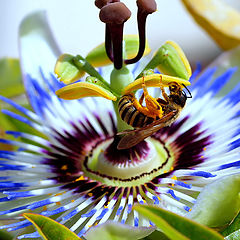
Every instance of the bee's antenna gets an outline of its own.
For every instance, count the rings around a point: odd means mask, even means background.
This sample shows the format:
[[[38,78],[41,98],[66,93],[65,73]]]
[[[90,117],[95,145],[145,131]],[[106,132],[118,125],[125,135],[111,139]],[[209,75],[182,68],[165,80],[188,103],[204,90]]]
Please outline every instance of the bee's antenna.
[[[183,84],[182,84],[186,89],[189,94],[190,95],[185,97],[189,98],[193,98],[192,97],[190,90]],[[184,93],[185,93],[185,92],[184,91]]]

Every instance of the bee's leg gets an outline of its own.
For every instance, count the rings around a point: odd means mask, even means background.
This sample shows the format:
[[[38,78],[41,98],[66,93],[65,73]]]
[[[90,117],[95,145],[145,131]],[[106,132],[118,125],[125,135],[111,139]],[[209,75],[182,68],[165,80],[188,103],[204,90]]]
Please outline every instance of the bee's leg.
[[[146,107],[149,111],[152,116],[157,117],[155,116],[161,117],[162,115],[162,110],[161,106],[157,101],[156,99],[149,95],[147,88],[144,81],[144,77],[143,76],[143,81],[142,85],[144,97],[145,97]]]
[[[163,86],[160,86],[161,92],[162,90],[162,95],[164,99],[168,104],[169,100],[167,93],[166,94],[165,90]]]
[[[139,99],[140,106],[141,105],[142,105],[144,98],[144,91]]]

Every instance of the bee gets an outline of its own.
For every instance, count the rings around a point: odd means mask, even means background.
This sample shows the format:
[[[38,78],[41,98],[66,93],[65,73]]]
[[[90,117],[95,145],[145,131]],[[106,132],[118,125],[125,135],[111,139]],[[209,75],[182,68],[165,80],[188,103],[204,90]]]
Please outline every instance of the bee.
[[[169,92],[169,96],[165,91],[164,87],[160,83],[160,87],[162,94],[163,98],[154,98],[149,95],[148,91],[144,82],[144,76],[142,85],[143,93],[138,101],[135,96],[132,92],[123,95],[119,101],[118,106],[120,117],[128,124],[135,128],[132,130],[128,130],[118,133],[118,135],[124,135],[120,140],[117,147],[119,149],[125,149],[130,148],[134,146],[160,129],[164,127],[169,126],[177,119],[180,113],[184,107],[186,103],[187,98],[192,98],[191,94],[184,84],[180,84],[176,82],[171,82],[168,84]],[[190,95],[189,97],[181,88],[185,87]],[[144,97],[146,106],[143,106]]]

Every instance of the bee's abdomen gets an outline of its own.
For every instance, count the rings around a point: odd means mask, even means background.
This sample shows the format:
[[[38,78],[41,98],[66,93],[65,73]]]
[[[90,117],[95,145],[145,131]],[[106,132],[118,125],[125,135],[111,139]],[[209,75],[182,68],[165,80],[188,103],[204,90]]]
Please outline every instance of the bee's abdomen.
[[[129,95],[125,95],[119,100],[118,107],[120,116],[123,121],[135,128],[140,128],[145,126],[153,122],[154,120],[154,119],[145,115],[136,109],[136,108],[133,103],[134,96],[130,94]]]

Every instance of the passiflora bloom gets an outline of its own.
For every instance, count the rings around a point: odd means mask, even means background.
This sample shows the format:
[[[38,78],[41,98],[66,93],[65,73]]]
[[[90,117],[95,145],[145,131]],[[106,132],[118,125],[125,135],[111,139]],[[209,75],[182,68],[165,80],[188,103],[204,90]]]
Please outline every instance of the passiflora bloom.
[[[229,174],[240,172],[239,149],[239,91],[236,87],[224,96],[219,95],[221,90],[231,78],[237,68],[231,68],[214,80],[213,75],[217,68],[210,68],[198,78],[196,78],[200,70],[199,66],[190,79],[191,83],[190,90],[192,98],[187,100],[187,105],[182,111],[178,120],[169,127],[162,128],[147,139],[128,149],[118,150],[115,136],[117,132],[117,120],[111,101],[103,98],[84,98],[69,101],[58,98],[54,92],[66,85],[58,81],[53,73],[52,65],[60,54],[52,38],[43,14],[39,13],[25,19],[20,30],[20,42],[22,61],[22,68],[25,87],[33,111],[24,108],[12,101],[3,97],[1,99],[18,110],[19,114],[3,109],[4,113],[28,125],[38,131],[38,135],[21,132],[7,131],[17,139],[9,140],[1,139],[1,142],[18,147],[16,151],[0,151],[1,191],[0,206],[2,219],[17,219],[14,223],[0,227],[9,231],[19,230],[32,224],[21,216],[22,213],[30,211],[54,218],[81,236],[93,225],[104,223],[108,220],[124,223],[136,227],[146,227],[151,229],[152,223],[138,214],[132,207],[134,203],[147,204],[154,204],[182,215],[186,215],[190,211],[203,187],[213,181]],[[18,239],[39,237],[38,232],[21,235]],[[139,73],[137,64],[132,69],[131,74],[135,76]],[[105,69],[101,68],[98,72],[106,79]]]

